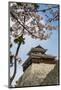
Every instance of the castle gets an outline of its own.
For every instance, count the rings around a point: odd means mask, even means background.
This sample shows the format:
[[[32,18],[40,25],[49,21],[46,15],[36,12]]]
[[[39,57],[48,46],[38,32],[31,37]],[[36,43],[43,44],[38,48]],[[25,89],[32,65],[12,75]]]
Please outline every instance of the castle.
[[[58,64],[58,60],[56,60],[56,56],[54,56],[46,54],[47,49],[42,48],[40,45],[36,47],[31,49],[29,53],[28,52],[29,58],[23,63],[22,67],[23,65],[23,70],[24,74],[20,77],[16,83],[16,87],[30,86],[34,86],[47,85],[58,85],[59,83],[59,79],[58,75],[59,77],[58,67],[59,69]]]
[[[54,56],[46,54],[47,49],[45,49],[39,45],[39,46],[36,47],[31,49],[32,50],[28,53],[29,57],[23,64],[22,67],[23,65],[23,71],[25,71],[29,66],[30,65],[33,63],[42,63],[51,64],[55,64],[57,62],[55,58],[57,57],[55,56]]]

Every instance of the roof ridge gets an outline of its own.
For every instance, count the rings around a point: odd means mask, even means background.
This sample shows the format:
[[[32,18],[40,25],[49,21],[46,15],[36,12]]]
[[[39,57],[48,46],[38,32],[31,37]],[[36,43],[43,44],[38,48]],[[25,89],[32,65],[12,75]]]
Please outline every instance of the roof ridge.
[[[39,45],[35,47],[33,48],[40,48],[45,49],[41,46]]]

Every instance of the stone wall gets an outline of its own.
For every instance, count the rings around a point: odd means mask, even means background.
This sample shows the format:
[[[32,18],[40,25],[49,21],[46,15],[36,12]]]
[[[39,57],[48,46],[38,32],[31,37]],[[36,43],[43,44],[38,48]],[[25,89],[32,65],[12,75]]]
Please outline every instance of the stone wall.
[[[35,86],[36,85],[37,86],[38,85],[39,86],[39,85],[51,85],[53,83],[53,81],[55,81],[54,84],[57,84],[57,81],[59,79],[55,80],[55,78],[54,77],[56,77],[56,73],[58,73],[58,71],[56,71],[56,68],[55,71],[53,71],[56,65],[56,64],[45,64],[45,63],[40,63],[40,64],[33,63],[32,65],[29,66],[26,71],[24,72],[23,76],[19,78],[18,82],[17,82],[17,85],[16,85],[17,87],[23,87],[23,86]],[[54,74],[55,76],[53,76],[53,73],[50,75],[50,77],[47,77],[49,73],[52,72],[52,71],[54,72]],[[46,77],[48,78],[48,81],[46,80],[48,82],[44,84],[43,81],[46,79]],[[52,80],[50,79],[52,77],[54,78]],[[49,84],[50,81],[52,82]],[[57,69],[59,68],[57,67]],[[57,76],[58,77],[58,76]]]

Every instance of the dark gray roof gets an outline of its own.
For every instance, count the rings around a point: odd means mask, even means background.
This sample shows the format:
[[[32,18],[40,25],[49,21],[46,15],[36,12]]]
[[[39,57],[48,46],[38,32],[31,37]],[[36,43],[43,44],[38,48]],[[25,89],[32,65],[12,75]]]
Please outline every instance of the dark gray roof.
[[[37,58],[35,59],[39,58],[43,58],[48,59],[48,58],[53,60],[54,59],[57,57],[55,56],[44,54],[38,53],[40,54],[33,54],[32,52],[31,57],[32,58]]]
[[[44,50],[45,49],[41,46],[39,45],[34,48],[40,48]]]
[[[45,59],[49,59],[53,60],[57,57],[55,56],[44,54],[40,54],[42,53],[38,54],[31,54],[29,58],[23,63],[23,66],[29,62],[32,58],[36,59],[40,58],[41,60],[41,58]]]
[[[29,62],[30,61],[30,57],[21,65],[23,66]]]
[[[39,45],[39,46],[36,47],[31,49],[28,54],[29,55],[32,53],[37,52],[44,53],[48,50],[46,49],[45,49]]]

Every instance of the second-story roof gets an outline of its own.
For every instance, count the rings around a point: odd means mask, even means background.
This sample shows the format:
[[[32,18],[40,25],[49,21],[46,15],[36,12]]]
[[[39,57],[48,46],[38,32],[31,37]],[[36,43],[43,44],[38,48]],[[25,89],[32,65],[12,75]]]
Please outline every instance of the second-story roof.
[[[28,54],[29,55],[32,53],[38,53],[36,52],[44,54],[47,50],[48,49],[45,49],[39,45],[39,46],[36,47],[31,49]]]

